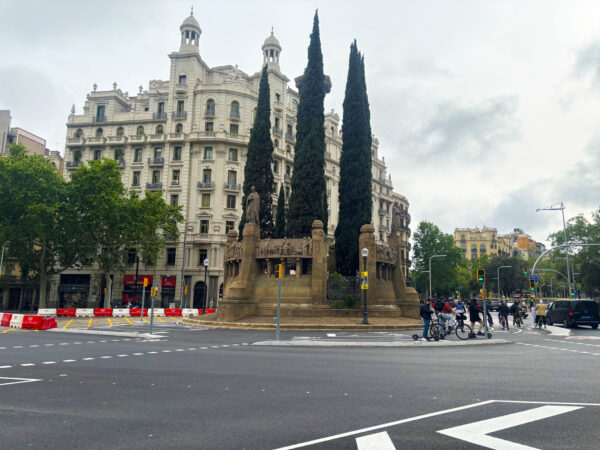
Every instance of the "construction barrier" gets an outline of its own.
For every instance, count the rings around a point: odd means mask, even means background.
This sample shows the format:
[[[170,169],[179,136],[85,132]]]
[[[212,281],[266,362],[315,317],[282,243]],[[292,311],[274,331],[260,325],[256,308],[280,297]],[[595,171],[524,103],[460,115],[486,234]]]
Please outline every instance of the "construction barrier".
[[[23,320],[23,314],[13,314],[10,323],[10,327],[12,328],[16,328],[20,329],[22,328]]]
[[[184,308],[186,309],[182,309],[182,315],[185,316],[193,315],[195,316],[199,315],[199,311],[198,309],[190,308]]]
[[[43,318],[42,321],[42,328],[40,329],[44,330],[48,329],[57,328],[57,326],[56,319],[53,317],[49,317],[51,318]]]
[[[211,314],[216,312],[216,309],[204,309],[204,314]],[[200,309],[200,314],[202,314],[202,309]]]
[[[22,326],[21,328],[25,329],[38,330],[42,329],[42,327],[43,317],[39,315],[24,315],[23,318],[22,322]]]
[[[154,308],[154,316],[165,316],[165,309],[163,308]]]
[[[48,316],[48,317],[57,315],[57,310],[53,308],[50,308],[46,309],[39,309],[38,311],[38,315],[44,316]]]
[[[177,317],[181,317],[182,315],[182,310],[178,308],[165,308],[165,316]]]
[[[57,316],[62,317],[76,317],[76,309],[74,308],[58,308],[57,311]]]
[[[112,316],[115,317],[129,317],[130,315],[130,310],[127,308],[116,308],[112,309]]]
[[[77,308],[76,311],[76,317],[94,317],[94,309],[92,308]]]
[[[11,322],[12,314],[10,313],[3,313],[3,314],[0,320],[0,325],[5,327],[9,327]]]
[[[112,308],[95,308],[94,311],[94,316],[97,317],[112,317],[113,312]]]
[[[140,317],[141,313],[141,308],[132,308],[128,311],[130,311],[130,316],[133,317]],[[148,309],[146,308],[144,308],[143,312],[143,316],[146,317],[148,316]]]

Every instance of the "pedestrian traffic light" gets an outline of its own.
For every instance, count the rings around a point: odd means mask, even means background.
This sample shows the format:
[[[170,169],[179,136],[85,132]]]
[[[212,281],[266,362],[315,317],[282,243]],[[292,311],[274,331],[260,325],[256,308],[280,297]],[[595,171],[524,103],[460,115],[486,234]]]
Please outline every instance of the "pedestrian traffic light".
[[[571,297],[575,297],[576,295],[576,291],[571,291]]]
[[[481,283],[485,283],[485,269],[478,269],[477,272],[477,281]]]
[[[524,275],[527,275],[528,273],[528,268],[526,267],[524,267],[523,270]]]
[[[535,281],[531,279],[529,281],[530,289],[533,293],[535,290]]]
[[[283,278],[283,264],[277,264],[275,267],[275,277],[278,278]]]

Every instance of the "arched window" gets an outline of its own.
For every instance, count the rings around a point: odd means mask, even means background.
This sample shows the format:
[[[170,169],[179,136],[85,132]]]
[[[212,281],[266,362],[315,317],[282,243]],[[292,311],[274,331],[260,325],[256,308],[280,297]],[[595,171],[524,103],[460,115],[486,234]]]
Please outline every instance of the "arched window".
[[[140,136],[144,135],[144,127],[140,125],[141,126],[138,126],[136,133],[139,137]]]
[[[96,131],[96,137],[102,137],[103,135],[103,130],[102,128],[98,128]]]
[[[275,148],[279,148],[279,141],[280,140],[276,139],[273,141],[274,145]]]
[[[210,116],[215,116],[215,112],[216,108],[215,107],[215,103],[213,99],[209,99],[206,103],[206,108],[205,115]]]
[[[291,152],[291,147],[288,143],[286,146],[286,152],[289,152],[287,153]]]
[[[231,104],[230,117],[233,118],[240,118],[239,105],[239,104],[237,101],[233,101]]]
[[[123,127],[119,127],[117,130],[117,136],[122,136],[124,135],[124,131]]]
[[[298,109],[298,101],[294,99],[294,101],[293,99],[291,105],[292,107],[292,111],[296,112]]]
[[[75,138],[81,138],[83,137],[83,133],[81,129],[77,129],[74,135]]]
[[[158,125],[156,128],[156,134],[163,134],[163,127],[162,125]]]
[[[183,125],[180,123],[179,122],[176,126],[175,131],[177,133],[182,133],[183,129]]]

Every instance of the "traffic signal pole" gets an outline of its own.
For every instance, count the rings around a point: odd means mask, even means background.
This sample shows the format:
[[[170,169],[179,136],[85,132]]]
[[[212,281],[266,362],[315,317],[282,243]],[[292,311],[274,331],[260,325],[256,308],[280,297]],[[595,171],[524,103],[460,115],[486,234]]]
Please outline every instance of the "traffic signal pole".
[[[484,319],[483,317],[484,323],[484,332],[486,337],[488,337],[488,329],[487,308],[487,302],[486,293],[485,280],[484,278],[483,285],[483,291],[484,295],[483,302],[483,309]]]
[[[276,331],[276,341],[279,342],[280,338],[280,316],[281,296],[281,292],[283,272],[283,264],[279,264],[277,268],[278,286],[278,293],[277,308]]]

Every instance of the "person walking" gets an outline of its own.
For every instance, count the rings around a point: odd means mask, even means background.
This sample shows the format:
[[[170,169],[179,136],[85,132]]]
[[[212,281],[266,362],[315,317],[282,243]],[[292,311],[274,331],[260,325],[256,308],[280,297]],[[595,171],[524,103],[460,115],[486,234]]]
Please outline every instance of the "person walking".
[[[531,312],[534,325],[534,328],[537,327],[537,309],[534,305],[531,309]]]
[[[483,335],[482,328],[483,330],[483,324],[479,315],[480,310],[475,299],[472,299],[469,306],[469,313],[472,331],[473,333],[472,337],[475,338],[475,324],[479,322],[479,329],[476,335]]]
[[[539,302],[536,307],[536,315],[538,319],[538,323],[540,330],[543,322],[544,329],[546,329],[547,328],[546,323],[546,305],[541,301],[543,300],[539,300]]]
[[[425,341],[425,340],[429,341],[428,333],[431,320],[432,316],[432,307],[429,299],[421,302],[420,315],[424,322],[424,327],[421,340]]]

